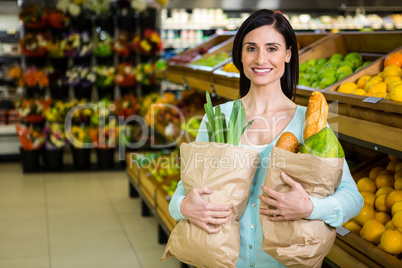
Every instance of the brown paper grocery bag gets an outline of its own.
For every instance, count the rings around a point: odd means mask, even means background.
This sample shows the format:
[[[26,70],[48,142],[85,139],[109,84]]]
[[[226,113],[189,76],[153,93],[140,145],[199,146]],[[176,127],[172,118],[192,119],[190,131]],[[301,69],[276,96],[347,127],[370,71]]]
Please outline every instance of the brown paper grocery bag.
[[[221,231],[215,234],[209,234],[204,230],[186,220],[181,220],[176,226],[170,235],[162,260],[166,260],[173,255],[182,262],[198,267],[235,267],[239,256],[240,240],[240,228],[238,220],[244,211],[248,201],[251,185],[259,160],[259,154],[254,150],[226,144],[207,142],[194,142],[180,145],[181,165],[181,179],[187,195],[194,187],[207,186],[213,189],[213,194],[202,196],[207,201],[219,204],[232,204],[234,213],[230,221],[222,227]]]
[[[276,222],[268,220],[267,216],[259,214],[263,232],[263,242],[262,246],[263,250],[280,262],[288,267],[321,267],[324,258],[328,253],[332,247],[336,236],[336,229],[319,220],[280,221]],[[319,198],[323,198],[333,193],[340,183],[342,175],[344,158],[321,158],[311,154],[297,154],[274,147],[271,154],[269,165],[264,185],[269,187],[279,192],[289,192],[290,188],[283,180],[281,176],[282,171],[286,173],[296,181],[300,183],[311,196]],[[260,208],[264,209],[268,207],[267,203],[261,202]]]

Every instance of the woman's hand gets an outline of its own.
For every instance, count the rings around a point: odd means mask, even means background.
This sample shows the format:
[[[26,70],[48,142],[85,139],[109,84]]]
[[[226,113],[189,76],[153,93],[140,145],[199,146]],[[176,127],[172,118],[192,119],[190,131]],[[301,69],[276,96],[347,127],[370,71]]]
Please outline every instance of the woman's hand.
[[[298,220],[306,218],[311,214],[313,209],[313,205],[310,199],[308,193],[304,189],[299,183],[295,181],[283,172],[281,174],[283,179],[292,189],[287,193],[280,193],[273,190],[265,186],[262,186],[262,190],[270,197],[266,197],[262,195],[259,196],[259,199],[269,205],[274,207],[274,209],[260,209],[260,214],[267,215],[269,220],[275,221],[286,220]]]
[[[192,190],[183,200],[180,205],[180,210],[184,217],[192,223],[198,226],[203,229],[209,233],[216,233],[220,231],[222,227],[221,225],[227,223],[233,213],[232,206],[230,205],[220,205],[208,202],[203,199],[201,195],[206,194],[212,194],[213,190],[207,187],[197,187]]]

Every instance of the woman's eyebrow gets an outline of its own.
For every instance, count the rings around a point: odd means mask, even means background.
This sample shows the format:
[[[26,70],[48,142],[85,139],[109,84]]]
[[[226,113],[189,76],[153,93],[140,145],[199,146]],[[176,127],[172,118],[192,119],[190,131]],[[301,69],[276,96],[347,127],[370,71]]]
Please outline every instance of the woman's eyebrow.
[[[274,42],[270,42],[265,44],[266,46],[275,45],[281,46],[281,44]],[[256,43],[252,42],[246,42],[242,45],[244,46],[245,45],[257,45]]]

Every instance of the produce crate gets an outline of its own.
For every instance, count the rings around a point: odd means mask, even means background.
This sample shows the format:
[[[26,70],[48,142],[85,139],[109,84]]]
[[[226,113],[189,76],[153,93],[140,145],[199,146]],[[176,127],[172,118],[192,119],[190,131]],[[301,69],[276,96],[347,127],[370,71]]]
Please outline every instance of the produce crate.
[[[133,161],[132,162],[133,153],[127,153],[126,156],[126,163],[127,171],[134,182],[138,187],[139,185],[139,169],[137,164]]]
[[[186,72],[185,72],[188,68],[186,63],[177,63],[172,61],[168,61],[168,68],[165,73],[166,79],[172,82],[180,84],[186,84],[185,76]],[[205,41],[198,45],[186,51],[186,52],[193,51],[199,51],[203,47],[211,47],[209,51],[213,51],[215,47],[233,37],[236,34],[233,32],[226,32],[222,34],[215,34],[206,39]]]
[[[213,83],[213,71],[218,68],[231,61],[231,57],[219,63],[214,66],[207,66],[195,65],[191,63],[186,65],[185,74],[185,82],[190,88],[195,89],[206,91],[213,93],[211,86]],[[209,50],[209,52],[205,54],[194,59],[192,62],[194,62],[202,58],[204,59],[208,57],[213,55],[217,55],[223,52],[225,52],[231,55],[233,44],[234,36],[215,47]]]
[[[392,255],[387,253],[381,249],[352,232],[344,236],[337,234],[337,237],[335,241],[335,246],[338,247],[351,256],[360,262],[370,267],[402,267],[402,263],[401,260]],[[367,161],[361,168],[356,170],[356,174],[352,172],[353,179],[357,182],[361,178],[368,177],[371,169],[377,166],[381,166],[385,168],[390,160],[388,157],[384,157],[384,155],[379,155]],[[340,260],[332,259],[335,263],[338,261],[342,262],[345,260]]]
[[[363,57],[363,61],[376,61],[391,51],[392,51],[399,47],[402,42],[402,31],[396,31],[394,32],[354,32],[335,34],[323,42],[321,42],[315,46],[313,46],[305,52],[299,55],[299,62],[302,63],[309,61],[311,59],[330,58],[333,54],[338,53],[345,55],[350,52],[359,52]],[[297,87],[297,94],[308,96],[310,95],[312,91],[320,90],[320,89],[299,85]],[[337,82],[336,85],[343,82],[349,77]],[[320,91],[328,90],[332,85]]]
[[[171,232],[176,225],[176,221],[170,216],[169,209],[170,195],[160,186],[159,186],[156,191],[156,211],[159,216],[168,228]]]
[[[156,180],[147,169],[143,168],[139,168],[139,183],[141,192],[142,192],[149,202],[152,207],[155,207],[156,190],[160,184],[156,181]]]
[[[343,105],[347,105],[347,115],[351,117],[358,118],[387,125],[393,127],[402,128],[402,104],[391,100],[383,99],[376,103],[362,102],[368,97],[338,92],[337,90],[341,83],[346,82],[355,82],[364,75],[369,75],[371,76],[376,75],[382,71],[384,67],[384,62],[386,55],[368,66],[337,83],[328,88],[322,92],[328,101],[336,101]],[[390,54],[396,52],[402,52],[402,47],[399,48],[389,53]]]
[[[318,45],[323,42],[330,38],[336,34],[330,33],[313,33],[315,34],[307,33],[296,33],[296,37],[299,45],[299,55],[305,52],[311,48]]]

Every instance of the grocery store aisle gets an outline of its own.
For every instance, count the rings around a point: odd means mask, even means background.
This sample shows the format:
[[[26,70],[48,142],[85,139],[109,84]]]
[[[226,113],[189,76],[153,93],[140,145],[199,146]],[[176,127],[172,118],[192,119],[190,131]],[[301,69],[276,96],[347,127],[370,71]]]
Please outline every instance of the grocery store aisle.
[[[0,163],[0,267],[14,268],[49,267],[54,268],[71,267],[80,268],[102,267],[115,268],[122,267],[145,268],[162,267],[167,268],[180,267],[180,263],[173,258],[165,262],[158,261],[163,253],[165,245],[157,244],[157,223],[154,217],[140,217],[140,198],[132,199],[128,197],[128,180],[125,171],[107,172],[53,173],[23,174],[19,163]]]

